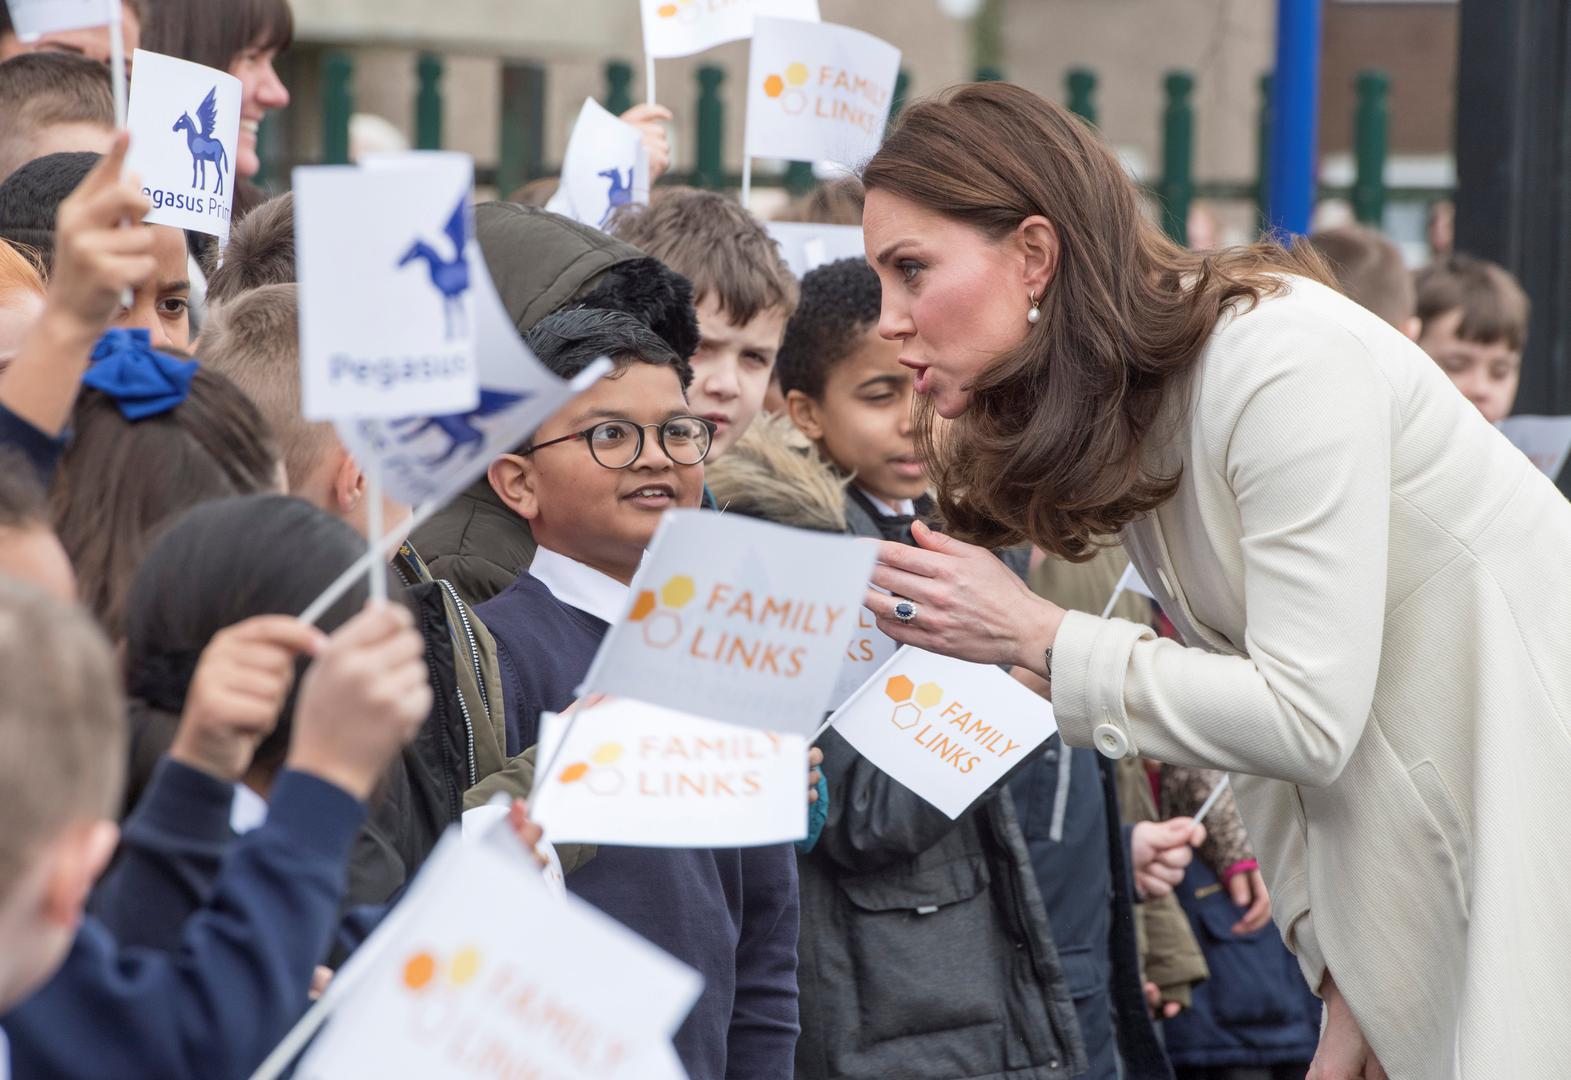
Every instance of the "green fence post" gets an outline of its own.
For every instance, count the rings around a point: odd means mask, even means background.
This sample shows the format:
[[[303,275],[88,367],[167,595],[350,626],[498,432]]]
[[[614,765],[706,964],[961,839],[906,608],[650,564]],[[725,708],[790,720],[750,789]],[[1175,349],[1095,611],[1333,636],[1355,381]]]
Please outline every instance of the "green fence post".
[[[1257,175],[1256,186],[1257,219],[1256,233],[1258,237],[1268,218],[1270,146],[1273,116],[1272,89],[1272,74],[1266,73],[1259,77],[1260,106],[1257,127]]]
[[[890,112],[888,120],[892,124],[904,107],[907,101],[910,84],[910,71],[902,66],[898,71],[897,78],[892,98]]]
[[[971,20],[972,63],[975,82],[1004,81],[1003,69],[1003,0],[982,0]]]
[[[1068,96],[1068,109],[1094,127],[1098,123],[1094,96],[1097,80],[1095,72],[1084,68],[1074,68],[1067,71],[1066,81]]]
[[[442,57],[432,53],[421,53],[417,62],[417,84],[415,127],[416,134],[415,145],[418,150],[439,150],[442,146],[443,106],[441,83],[444,67]]]
[[[727,184],[724,163],[724,106],[718,89],[725,78],[725,71],[717,65],[703,65],[696,71],[699,93],[696,112],[698,129],[696,163],[694,182],[696,186],[721,190]]]
[[[353,93],[352,86],[354,66],[351,56],[343,51],[330,51],[323,56],[323,116],[322,161],[326,164],[349,164],[349,124],[353,109]]]
[[[1164,85],[1167,101],[1163,116],[1163,169],[1159,190],[1163,206],[1163,226],[1169,237],[1179,244],[1187,244],[1187,217],[1193,194],[1192,164],[1193,154],[1193,106],[1189,98],[1194,86],[1194,77],[1186,72],[1171,72],[1164,78]]]
[[[267,190],[274,179],[275,170],[278,164],[278,127],[275,118],[279,115],[277,110],[269,110],[261,120],[257,137],[257,152],[260,165],[259,171],[250,179],[257,187]]]
[[[526,181],[544,173],[543,148],[545,81],[545,70],[537,64],[508,62],[502,68],[502,97],[500,113],[500,156],[498,164],[497,186],[500,197],[505,198]]]
[[[802,195],[812,191],[817,182],[811,162],[801,161],[791,161],[788,166],[784,179],[785,187],[788,193],[792,195]]]
[[[604,104],[605,108],[614,115],[619,116],[631,108],[633,103],[630,90],[633,73],[632,65],[623,61],[614,60],[607,63],[604,70],[607,89]]]
[[[984,82],[1005,81],[1004,73],[1000,66],[985,64],[977,67],[974,74],[974,82]]]
[[[1367,70],[1359,73],[1356,80],[1357,103],[1354,121],[1356,165],[1352,199],[1355,218],[1362,223],[1378,229],[1382,224],[1385,199],[1385,166],[1388,150],[1390,77],[1383,71]]]

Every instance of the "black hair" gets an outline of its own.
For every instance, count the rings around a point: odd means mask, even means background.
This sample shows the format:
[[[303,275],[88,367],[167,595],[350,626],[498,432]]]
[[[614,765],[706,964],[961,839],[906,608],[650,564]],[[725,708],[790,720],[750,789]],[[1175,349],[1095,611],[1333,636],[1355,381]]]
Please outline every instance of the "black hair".
[[[258,494],[205,502],[178,517],[153,544],[134,578],[127,606],[125,668],[133,704],[132,727],[133,762],[128,807],[149,777],[152,765],[172,740],[200,654],[220,630],[252,617],[271,614],[298,615],[366,550],[364,539],[349,525],[301,499],[285,495]],[[286,758],[296,698],[291,690],[274,730],[261,741],[252,766],[275,772]],[[370,590],[362,576],[315,624],[329,634],[363,608]],[[302,658],[296,668],[302,672],[308,661]],[[390,596],[402,591],[390,584]]]
[[[76,189],[96,165],[101,155],[91,152],[64,152],[44,156],[26,163],[0,184],[0,237],[25,253],[35,253],[47,271],[51,269],[57,215],[60,204]]]
[[[690,359],[698,347],[700,335],[693,299],[693,287],[690,280],[651,256],[618,263],[606,270],[591,290],[577,298],[562,310],[582,307],[620,311],[634,316],[654,330],[682,359]]]
[[[798,390],[815,399],[822,398],[829,370],[850,355],[857,345],[856,338],[878,323],[881,306],[881,288],[878,276],[863,258],[845,258],[819,267],[807,273],[802,280],[800,302],[786,329],[774,370],[782,392]]]
[[[685,393],[692,380],[692,369],[687,360],[677,354],[668,342],[639,319],[623,312],[591,308],[577,308],[548,315],[524,335],[524,341],[546,367],[562,378],[574,377],[600,357],[610,357],[620,369],[635,362],[673,368]]]

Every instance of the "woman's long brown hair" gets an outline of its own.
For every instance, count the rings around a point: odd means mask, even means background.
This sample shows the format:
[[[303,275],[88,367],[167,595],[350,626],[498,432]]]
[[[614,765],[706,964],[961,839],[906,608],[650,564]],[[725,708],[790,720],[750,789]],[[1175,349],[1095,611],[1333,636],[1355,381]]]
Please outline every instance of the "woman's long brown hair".
[[[998,357],[971,385],[971,406],[940,439],[935,437],[931,399],[919,399],[918,442],[939,488],[939,509],[951,533],[994,548],[1027,539],[1050,553],[1081,562],[1128,524],[1151,511],[1173,493],[1180,477],[1157,472],[1143,451],[1170,394],[1182,386],[1220,315],[1235,302],[1247,306],[1282,289],[1284,272],[1327,280],[1314,254],[1265,243],[1208,253],[1191,252],[1171,242],[1144,213],[1139,192],[1111,151],[1080,118],[1016,85],[985,82],[911,105],[862,174],[866,189],[881,189],[1002,239],[1028,217],[1041,214],[1054,224],[1060,245],[1057,267],[1040,303],[1042,317],[1020,346]]]

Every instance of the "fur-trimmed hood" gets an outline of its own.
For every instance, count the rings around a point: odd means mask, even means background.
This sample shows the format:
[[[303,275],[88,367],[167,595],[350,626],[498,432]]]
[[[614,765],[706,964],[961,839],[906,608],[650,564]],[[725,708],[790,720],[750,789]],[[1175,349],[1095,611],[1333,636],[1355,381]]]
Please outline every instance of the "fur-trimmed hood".
[[[847,482],[785,418],[762,414],[721,459],[706,467],[706,482],[720,510],[805,529],[827,532],[847,531],[845,496]]]

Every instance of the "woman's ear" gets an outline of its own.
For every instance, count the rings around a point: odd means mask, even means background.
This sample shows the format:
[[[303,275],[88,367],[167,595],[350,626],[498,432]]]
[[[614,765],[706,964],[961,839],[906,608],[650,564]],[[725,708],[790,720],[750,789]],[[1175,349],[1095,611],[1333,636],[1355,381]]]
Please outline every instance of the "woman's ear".
[[[1030,295],[1039,299],[1046,291],[1056,273],[1060,252],[1059,239],[1055,225],[1044,216],[1033,215],[1023,220],[1017,228],[1015,236],[1023,262],[1023,284]]]
[[[539,515],[539,503],[535,488],[537,479],[532,461],[526,456],[515,454],[502,454],[493,461],[487,471],[488,482],[500,500],[511,510],[525,520],[532,521]]]
[[[785,394],[785,405],[786,413],[792,424],[807,438],[816,444],[822,440],[824,433],[824,424],[819,403],[801,390],[794,389]]]

